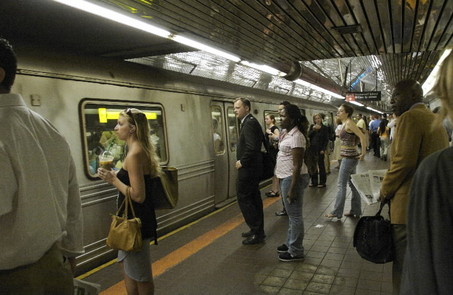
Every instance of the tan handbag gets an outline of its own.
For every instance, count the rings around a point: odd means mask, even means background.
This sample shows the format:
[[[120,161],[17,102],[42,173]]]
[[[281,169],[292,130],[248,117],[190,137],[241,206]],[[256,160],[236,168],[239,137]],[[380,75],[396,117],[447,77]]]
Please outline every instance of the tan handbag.
[[[126,191],[126,196],[118,210],[116,215],[112,215],[112,221],[106,243],[109,247],[116,250],[131,251],[140,250],[142,247],[141,224],[141,220],[135,216],[135,212],[133,207],[131,198],[130,193],[130,187],[128,187]],[[128,210],[130,206],[132,212],[133,218],[128,219]],[[119,216],[121,210],[124,205],[125,207],[122,216]]]

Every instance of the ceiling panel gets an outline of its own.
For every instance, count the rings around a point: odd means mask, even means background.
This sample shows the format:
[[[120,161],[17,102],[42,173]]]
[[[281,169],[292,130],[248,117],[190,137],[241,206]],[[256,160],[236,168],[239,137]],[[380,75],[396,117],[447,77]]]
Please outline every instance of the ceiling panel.
[[[402,79],[411,78],[423,82],[433,68],[443,50],[453,45],[453,1],[447,0],[209,0],[89,0],[94,3],[100,4],[163,27],[171,31],[194,39],[235,54],[248,61],[271,66],[288,73],[296,61],[315,71],[327,81],[332,81],[347,90],[354,84],[365,90],[380,88],[387,96],[392,86]],[[170,53],[186,52],[193,50],[170,40],[152,36],[86,13],[76,11],[50,0],[1,0],[0,5],[0,32],[5,37],[22,42],[66,48],[77,52],[122,58],[134,58],[160,56]]]

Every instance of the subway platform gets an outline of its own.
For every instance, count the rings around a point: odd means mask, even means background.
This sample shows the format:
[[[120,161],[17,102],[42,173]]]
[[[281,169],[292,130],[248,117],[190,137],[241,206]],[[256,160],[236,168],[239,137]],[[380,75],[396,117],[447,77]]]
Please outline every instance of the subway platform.
[[[151,245],[152,266],[155,285],[155,295],[226,294],[347,294],[367,295],[392,294],[391,270],[393,263],[381,264],[374,264],[361,259],[352,244],[354,229],[358,219],[354,218],[330,219],[324,217],[334,206],[338,171],[333,163],[327,183],[327,188],[306,188],[303,209],[305,228],[304,248],[306,257],[303,261],[279,262],[276,248],[286,241],[288,222],[287,217],[278,217],[273,213],[282,209],[281,198],[268,198],[263,195],[269,188],[262,189],[264,208],[266,239],[265,244],[243,246],[241,233],[248,230],[236,202],[218,210],[203,218],[160,238],[158,246]],[[80,277],[87,281],[101,284],[101,294],[126,294],[121,270],[118,264],[113,261]],[[358,173],[374,169],[387,169],[388,163],[367,154],[366,160],[359,163]],[[374,215],[378,209],[378,204],[368,205],[362,202],[363,215]],[[349,212],[350,204],[350,191],[349,189],[344,213]]]

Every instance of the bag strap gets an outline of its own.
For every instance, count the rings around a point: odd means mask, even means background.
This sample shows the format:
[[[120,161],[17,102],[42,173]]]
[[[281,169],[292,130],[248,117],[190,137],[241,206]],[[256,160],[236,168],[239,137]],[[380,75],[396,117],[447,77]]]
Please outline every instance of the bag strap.
[[[126,193],[126,197],[128,200],[129,206],[130,206],[133,218],[137,218],[136,217],[133,205],[131,196],[130,191],[130,186],[127,186]],[[126,211],[127,210],[127,206],[126,205]],[[127,215],[127,211],[126,212]]]
[[[390,201],[386,199],[385,201],[380,203],[380,208],[378,212],[377,212],[375,216],[377,217],[381,215],[381,212],[383,208],[386,204],[388,204],[389,210],[389,217],[390,215]]]
[[[267,153],[269,152],[269,143],[267,139],[266,138],[265,134],[262,131],[262,142]]]
[[[130,189],[131,189],[130,186],[127,186],[126,193],[126,195],[118,209],[116,215],[119,216],[119,214],[124,205],[125,209],[123,213],[123,217],[124,215],[127,219],[128,214],[128,210],[130,206],[132,212],[133,218],[137,218],[136,217],[133,205],[131,198]]]

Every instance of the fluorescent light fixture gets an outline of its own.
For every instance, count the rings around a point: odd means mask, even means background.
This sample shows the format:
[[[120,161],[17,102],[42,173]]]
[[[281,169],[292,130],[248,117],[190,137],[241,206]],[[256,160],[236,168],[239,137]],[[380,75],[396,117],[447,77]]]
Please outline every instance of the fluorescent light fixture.
[[[301,79],[298,79],[294,81],[296,83],[310,88],[321,92],[337,98],[344,99],[344,96],[341,95],[328,90],[308,82]]]
[[[221,50],[217,49],[201,43],[182,36],[176,35],[170,37],[170,39],[182,44],[201,50],[220,56],[235,62],[239,62],[240,58],[239,57]]]
[[[350,101],[348,102],[358,106],[363,106],[361,107],[365,106],[363,104],[356,101]]]
[[[92,14],[100,16],[107,19],[138,29],[161,37],[168,38],[171,34],[170,32],[165,30],[149,24],[146,22],[133,18],[96,4],[87,1],[81,0],[53,0],[56,2],[62,3],[62,4],[73,7]]]
[[[443,53],[441,57],[439,59],[436,65],[433,69],[428,77],[422,86],[423,92],[425,95],[431,90],[435,83],[437,79],[438,72],[442,63],[446,57],[450,54],[451,50],[452,49],[446,49]]]
[[[372,111],[376,112],[380,114],[383,114],[383,112],[377,110],[367,106],[366,108]]]
[[[246,66],[251,67],[264,72],[268,73],[272,75],[277,75],[279,76],[284,73],[276,69],[266,65],[261,65],[253,63],[246,61],[242,60],[240,63]]]

